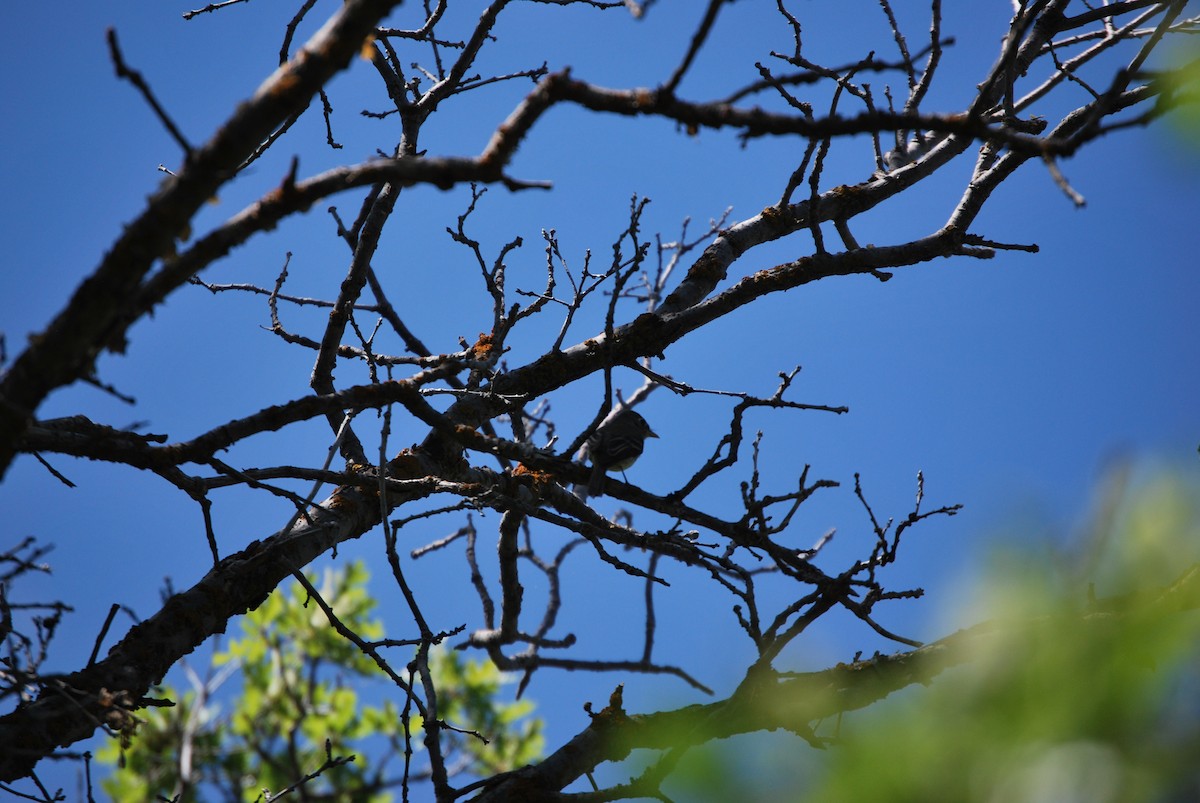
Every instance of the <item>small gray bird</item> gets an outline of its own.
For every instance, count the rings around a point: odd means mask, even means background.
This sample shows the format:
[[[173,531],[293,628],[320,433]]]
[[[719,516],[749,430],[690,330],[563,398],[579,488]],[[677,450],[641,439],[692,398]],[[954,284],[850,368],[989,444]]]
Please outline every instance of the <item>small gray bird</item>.
[[[640,414],[629,408],[623,408],[614,416],[600,425],[587,442],[587,452],[592,465],[592,471],[587,488],[587,495],[592,496],[602,496],[606,472],[615,470],[623,472],[634,464],[643,451],[645,438],[658,438]]]

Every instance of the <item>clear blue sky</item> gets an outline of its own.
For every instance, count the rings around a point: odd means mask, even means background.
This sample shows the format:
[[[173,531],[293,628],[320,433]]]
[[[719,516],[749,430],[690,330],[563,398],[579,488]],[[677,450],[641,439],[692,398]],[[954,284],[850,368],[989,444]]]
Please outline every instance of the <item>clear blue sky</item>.
[[[860,277],[826,281],[768,301],[670,349],[657,368],[698,387],[771,394],[779,371],[804,365],[790,398],[851,407],[849,416],[794,412],[755,416],[750,425],[764,429],[763,474],[782,492],[803,464],[845,486],[815,500],[796,520],[797,546],[836,526],[828,569],[865,554],[870,534],[849,490],[858,470],[878,515],[902,517],[909,511],[918,469],[926,476],[926,506],[963,502],[964,514],[915,531],[891,578],[896,586],[924,585],[927,599],[897,605],[883,621],[917,638],[938,637],[938,612],[951,603],[955,579],[977,561],[989,539],[1042,528],[1067,532],[1083,516],[1094,484],[1114,455],[1131,456],[1140,467],[1196,467],[1200,387],[1200,273],[1195,269],[1200,170],[1197,150],[1166,126],[1111,135],[1062,166],[1089,204],[1075,210],[1039,165],[1029,164],[994,196],[975,231],[997,240],[1038,243],[1040,254],[1000,253],[993,261],[946,260],[902,270],[887,284]],[[9,44],[0,52],[6,122],[0,130],[0,179],[6,191],[0,324],[10,357],[55,314],[160,180],[157,165],[176,166],[181,155],[132,88],[113,77],[103,30],[115,25],[129,64],[142,71],[188,137],[200,143],[273,67],[291,10],[259,0],[184,22],[185,3],[83,3],[66,18],[54,3],[5,4],[0,13]],[[742,150],[728,133],[675,134],[667,124],[552,112],[517,155],[511,174],[555,182],[554,192],[513,195],[494,187],[470,225],[489,254],[517,234],[526,246],[509,260],[512,285],[539,289],[545,273],[539,230],[556,228],[566,257],[579,267],[585,248],[604,261],[635,191],[652,199],[642,230],[672,239],[687,216],[694,232],[731,205],[735,221],[772,204],[802,144],[761,140]],[[77,609],[62,627],[51,671],[81,666],[111,602],[125,604],[144,617],[156,611],[164,576],[186,588],[210,565],[199,512],[184,496],[134,471],[49,456],[79,487],[63,488],[31,456],[17,459],[0,490],[10,544],[29,533],[55,545],[53,578],[20,584],[12,599],[63,599]],[[84,385],[56,393],[39,411],[43,417],[81,413],[117,427],[144,420],[148,430],[184,440],[220,422],[305,393],[313,357],[270,336],[265,301],[186,288],[132,332],[129,354],[101,358],[101,377],[139,400],[131,409]],[[620,12],[599,13],[515,4],[480,70],[501,72],[537,66],[544,52],[552,69],[571,64],[577,77],[618,88],[664,80],[684,48],[697,3],[680,12],[657,5],[640,26]],[[467,203],[464,189],[406,191],[376,263],[407,323],[438,352],[491,327],[476,268],[443,232]],[[311,111],[287,139],[199,216],[198,235],[280,181],[292,153],[300,154],[300,175],[367,158],[395,141],[394,124],[366,121],[358,110],[386,108],[372,71],[360,62],[331,85],[338,153],[326,148],[320,115]],[[680,664],[723,693],[737,680],[749,651],[722,599],[706,583],[674,575],[672,590],[659,594],[661,661]],[[310,213],[241,248],[204,274],[207,281],[270,284],[290,250],[293,292],[331,297],[348,264],[322,203]],[[582,641],[578,657],[637,657],[641,588],[580,553],[563,621]],[[643,409],[660,436],[629,477],[655,491],[675,488],[707,455],[729,404],[659,390]],[[679,93],[688,98],[753,79],[753,60],[791,44],[766,4],[740,3],[722,12],[717,39]],[[679,683],[622,676],[554,676],[547,671],[529,691],[551,717],[550,748],[584,726],[583,700],[604,701],[615,682],[625,682],[630,710],[649,710],[694,699]],[[995,55],[1007,5],[947,4],[945,30],[959,38],[926,110],[960,110]],[[874,47],[892,57],[876,3],[800,4],[812,58],[845,64]],[[530,83],[522,80],[452,101],[421,143],[433,155],[475,154]],[[891,243],[928,234],[945,220],[969,163],[855,224],[860,243]],[[460,558],[446,556],[413,568],[435,629],[480,625]],[[231,490],[215,495],[218,538],[227,553],[287,522],[286,504]],[[323,422],[260,438],[229,455],[236,465],[319,464],[329,441]],[[790,658],[794,668],[809,669],[888,646],[846,621],[834,621]],[[600,398],[595,384],[552,398],[558,422],[570,438],[591,416]],[[858,182],[870,174],[869,147],[841,144],[829,169],[828,185]],[[736,276],[809,253],[810,242],[799,236],[735,265]],[[539,352],[559,323],[546,318],[515,343],[510,365]],[[742,474],[714,487],[705,503],[731,516]],[[382,543],[375,532],[340,552],[382,567]],[[865,38],[823,16],[860,5]],[[408,533],[415,547],[459,525],[445,519]],[[286,310],[290,328],[318,332],[321,316]],[[334,198],[345,220],[354,218],[360,193]],[[601,623],[583,618],[598,594],[610,613]],[[387,610],[400,611],[379,570],[375,579]],[[403,616],[389,616],[389,636],[411,636]],[[397,447],[423,437],[411,425],[392,436]],[[366,379],[345,365],[336,374],[341,386]],[[312,20],[324,20],[337,3],[318,3]],[[616,381],[628,393],[639,380],[626,374]],[[129,626],[120,618],[106,647]]]

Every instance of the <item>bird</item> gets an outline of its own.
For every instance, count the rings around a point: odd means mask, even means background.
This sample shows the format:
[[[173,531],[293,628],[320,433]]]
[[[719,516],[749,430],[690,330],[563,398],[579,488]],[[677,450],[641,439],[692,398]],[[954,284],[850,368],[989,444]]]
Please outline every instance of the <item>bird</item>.
[[[646,438],[658,438],[642,416],[626,406],[600,425],[587,441],[587,453],[592,465],[592,470],[585,494],[592,496],[602,496],[606,473],[615,470],[623,472],[634,464],[643,451]]]

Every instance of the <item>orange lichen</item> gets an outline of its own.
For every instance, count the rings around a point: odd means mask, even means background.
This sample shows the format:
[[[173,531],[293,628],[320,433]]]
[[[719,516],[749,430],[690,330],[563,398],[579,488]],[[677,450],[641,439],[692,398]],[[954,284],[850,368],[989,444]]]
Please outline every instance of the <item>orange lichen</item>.
[[[511,473],[511,477],[514,484],[527,488],[538,496],[542,496],[550,489],[557,485],[556,478],[551,473],[527,467],[523,464],[518,464]]]
[[[528,467],[522,463],[517,465],[513,470],[512,475],[514,479],[523,479],[527,478],[533,482],[546,483],[554,483],[554,476],[548,472]]]
[[[585,709],[592,719],[602,721],[606,724],[616,724],[629,719],[623,707],[623,684],[618,684],[611,694],[608,705],[599,712],[592,712],[588,704]]]
[[[336,491],[324,504],[326,508],[336,511],[348,510],[352,510],[356,505],[355,501],[349,498],[344,494]],[[341,491],[345,485],[337,490]],[[316,509],[310,512],[315,513]]]
[[[398,479],[414,479],[426,476],[421,460],[409,449],[404,449],[389,462],[388,469],[389,476]]]
[[[480,361],[486,361],[490,359],[494,350],[493,336],[489,333],[480,333],[476,342],[472,347],[473,358]]]

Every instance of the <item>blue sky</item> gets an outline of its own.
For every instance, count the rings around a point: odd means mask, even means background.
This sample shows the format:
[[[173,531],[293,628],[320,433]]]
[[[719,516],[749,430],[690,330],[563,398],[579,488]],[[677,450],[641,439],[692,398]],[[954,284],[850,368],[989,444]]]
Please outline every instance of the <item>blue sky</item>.
[[[990,539],[1070,531],[1084,516],[1094,485],[1114,458],[1131,458],[1140,469],[1196,468],[1200,274],[1195,270],[1200,168],[1195,142],[1162,125],[1108,136],[1062,165],[1088,206],[1076,210],[1038,164],[1028,164],[994,196],[974,230],[997,240],[1038,243],[1041,253],[1002,252],[989,262],[956,258],[900,270],[887,284],[860,277],[829,280],[772,298],[672,347],[656,368],[694,386],[770,395],[780,372],[802,365],[791,399],[851,407],[850,415],[787,411],[752,416],[751,426],[764,429],[763,474],[782,492],[804,464],[844,487],[814,498],[793,524],[797,546],[838,528],[825,563],[832,570],[865,553],[870,531],[850,492],[857,470],[878,515],[903,517],[910,508],[918,469],[926,476],[926,506],[963,503],[963,514],[919,528],[891,576],[896,586],[924,585],[927,599],[897,605],[884,622],[916,638],[936,637],[957,583],[986,553]],[[0,324],[10,357],[53,316],[161,179],[157,165],[176,166],[179,152],[131,87],[114,79],[103,35],[115,25],[128,63],[141,70],[189,138],[200,143],[273,67],[291,10],[256,1],[184,22],[187,4],[120,1],[74,8],[67,23],[53,4],[6,4],[0,13],[10,43],[0,53],[6,122],[0,132],[0,180],[6,191]],[[539,231],[555,228],[565,257],[579,267],[586,249],[605,261],[635,192],[652,199],[642,229],[672,239],[687,216],[694,235],[731,205],[737,221],[774,202],[803,145],[787,139],[740,145],[725,131],[687,137],[662,122],[604,118],[565,108],[552,112],[518,152],[512,175],[554,181],[554,191],[514,194],[493,187],[468,225],[489,254],[518,234],[526,243],[509,261],[513,285],[540,289],[545,270]],[[0,489],[10,542],[31,533],[53,544],[54,576],[19,586],[24,599],[61,599],[73,605],[49,669],[70,670],[84,661],[110,603],[120,602],[144,617],[156,611],[164,576],[186,588],[208,569],[200,512],[180,494],[131,470],[49,457],[79,487],[63,488],[31,456],[17,459]],[[265,301],[185,287],[132,332],[129,354],[101,358],[101,377],[139,400],[132,409],[84,385],[56,392],[39,411],[43,417],[81,413],[117,427],[136,421],[181,441],[223,421],[305,393],[313,357],[270,336]],[[666,78],[684,48],[694,11],[656,6],[642,25],[621,14],[515,4],[480,71],[572,66],[576,77],[615,87],[651,84]],[[475,267],[444,233],[469,198],[461,189],[406,191],[375,262],[401,315],[435,351],[451,351],[491,325]],[[395,125],[364,120],[358,110],[385,108],[374,74],[360,62],[329,87],[341,152],[325,148],[321,118],[311,110],[285,141],[199,215],[193,230],[199,235],[278,183],[295,152],[303,176],[392,147]],[[661,660],[682,665],[722,692],[732,688],[749,653],[723,600],[703,581],[678,574],[659,599]],[[205,272],[205,281],[271,284],[289,250],[293,293],[330,297],[348,264],[323,203],[253,241]],[[663,492],[678,486],[710,452],[731,406],[726,401],[657,391],[643,410],[659,435],[629,478]],[[640,649],[640,584],[616,577],[581,550],[564,614],[586,657],[635,656]],[[753,61],[792,44],[765,4],[739,3],[722,12],[715,47],[703,54],[679,94],[698,99],[753,79]],[[958,38],[926,110],[960,109],[994,57],[1008,5],[950,4],[944,28]],[[631,711],[693,701],[691,691],[663,679],[545,674],[529,690],[547,711],[572,711],[551,727],[551,748],[583,726],[582,701],[603,701],[615,683],[625,682]],[[521,80],[451,100],[425,131],[421,145],[434,155],[475,154],[530,84]],[[810,58],[844,64],[890,42],[875,3],[801,3]],[[923,236],[944,222],[970,166],[967,161],[854,224],[859,242],[882,244]],[[480,624],[457,552],[415,565],[413,573],[438,628]],[[218,538],[226,553],[286,523],[287,505],[240,490],[214,494]],[[314,423],[256,439],[228,456],[239,466],[321,463],[330,438],[326,425]],[[832,620],[787,660],[809,670],[888,646],[846,620]],[[601,395],[595,382],[552,397],[553,411],[568,440],[592,417]],[[827,186],[864,180],[873,168],[865,140],[838,144],[827,173]],[[797,236],[739,261],[731,278],[809,253],[812,243]],[[515,341],[510,365],[541,352],[560,323],[548,316]],[[743,470],[701,497],[716,512],[732,515]],[[382,567],[382,541],[375,532],[340,552]],[[410,635],[394,598],[375,572],[392,637]],[[443,519],[409,535],[414,547],[450,532],[461,523]],[[284,309],[289,328],[318,332],[322,315]],[[401,425],[391,443],[404,446],[423,437],[415,426]],[[340,387],[366,380],[361,370],[344,365],[336,374]],[[359,194],[333,198],[345,219],[355,216]],[[318,3],[298,42],[338,4]],[[829,15],[840,7],[862,22],[852,30]],[[585,613],[599,598],[610,616],[588,621]],[[639,379],[626,373],[615,380],[628,394]],[[597,331],[591,317],[567,343]],[[908,29],[919,39],[926,23],[913,18]],[[106,648],[129,624],[120,618]],[[415,8],[392,19],[407,27]]]

